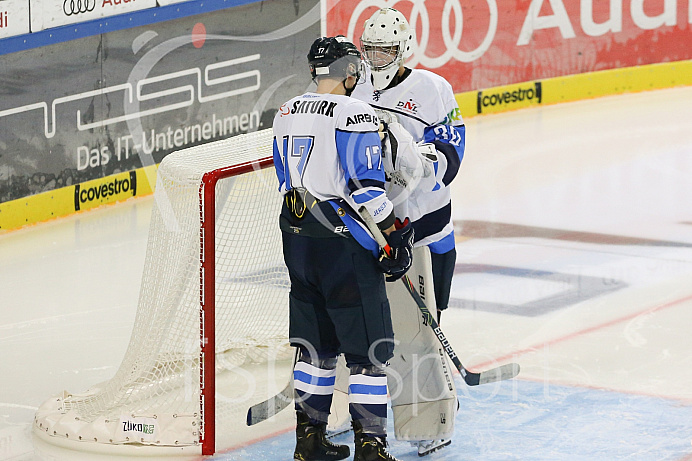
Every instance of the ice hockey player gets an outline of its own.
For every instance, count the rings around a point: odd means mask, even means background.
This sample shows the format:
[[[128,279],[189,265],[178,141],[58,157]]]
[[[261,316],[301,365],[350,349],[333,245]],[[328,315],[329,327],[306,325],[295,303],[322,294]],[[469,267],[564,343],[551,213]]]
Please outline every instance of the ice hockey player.
[[[415,231],[414,271],[410,272],[412,279],[420,283],[417,289],[426,289],[428,308],[432,313],[436,308],[439,322],[443,310],[447,308],[456,258],[455,244],[451,211],[451,192],[449,186],[457,174],[465,151],[465,127],[451,86],[444,78],[428,70],[406,68],[403,60],[412,55],[415,44],[413,30],[402,13],[392,8],[384,8],[375,12],[365,23],[361,39],[361,49],[366,65],[365,81],[354,90],[353,96],[370,104],[385,121],[386,148],[383,153],[388,181],[388,194],[394,203],[397,219],[409,218]],[[458,405],[449,382],[449,370],[442,361],[422,361],[416,373],[411,374],[410,361],[396,360],[406,354],[431,357],[441,352],[440,345],[429,330],[426,338],[416,337],[418,343],[402,344],[387,371],[404,377],[392,394],[403,394],[391,400],[395,411],[396,437],[416,443],[420,455],[428,454],[451,443],[454,415]],[[445,411],[448,417],[446,427],[423,415],[417,398],[411,396],[426,386],[428,396],[438,395],[437,403],[428,401],[427,405],[441,405],[440,414]],[[408,317],[400,319],[394,315],[396,339],[402,340],[406,331],[418,330],[420,319]],[[395,299],[407,299],[407,293],[397,296],[395,292],[404,290],[400,284],[387,284],[388,295],[394,307]],[[405,376],[436,376],[435,380],[415,384]],[[429,433],[420,430],[423,426],[431,427]],[[411,404],[417,411],[406,410]],[[432,435],[432,440],[422,440]]]
[[[349,368],[349,410],[355,436],[355,461],[396,461],[386,450],[387,379],[382,366],[392,355],[392,326],[383,273],[393,279],[401,278],[411,265],[414,232],[409,224],[396,231],[392,204],[385,194],[377,116],[370,106],[349,96],[358,82],[361,69],[360,53],[352,43],[340,37],[320,37],[311,46],[308,57],[311,75],[317,86],[316,90],[291,99],[280,107],[273,124],[274,136],[273,157],[283,201],[280,219],[284,257],[291,283],[289,302],[289,334],[292,345],[298,348],[298,358],[294,367],[295,408],[297,415],[295,461],[328,461],[345,459],[351,454],[348,446],[334,444],[325,437],[325,430],[332,400],[338,353],[344,355]],[[380,249],[356,213],[364,207],[384,234],[393,251],[392,258],[380,258]]]

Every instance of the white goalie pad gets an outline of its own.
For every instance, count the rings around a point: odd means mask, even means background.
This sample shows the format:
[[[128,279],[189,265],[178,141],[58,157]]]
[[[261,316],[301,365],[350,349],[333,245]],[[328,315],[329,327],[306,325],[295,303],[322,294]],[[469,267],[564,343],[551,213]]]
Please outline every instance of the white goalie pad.
[[[402,283],[387,283],[387,292],[392,312],[392,319],[396,342],[394,356],[386,370],[388,377],[388,385],[394,417],[395,439],[413,441],[451,438],[454,431],[454,419],[457,407],[456,390],[450,364],[440,343],[429,325],[425,324],[419,308],[406,288]],[[427,246],[414,248],[413,264],[407,274],[424,301],[430,312],[436,315],[436,306],[433,288],[431,258]]]
[[[351,428],[350,420],[348,388],[350,371],[347,365],[343,355],[340,355],[337,362],[336,377],[332,403],[327,428],[328,432],[341,432]]]
[[[429,326],[423,323],[423,318],[417,305],[402,282],[386,283],[392,315],[395,343],[394,355],[386,369],[389,390],[394,418],[395,436],[397,440],[415,441],[451,438],[454,430],[454,419],[457,407],[456,390],[449,362],[440,343]],[[436,309],[432,279],[432,270],[429,249],[425,247],[414,248],[413,264],[407,274],[418,290],[430,311],[435,315]],[[348,370],[343,357],[339,357],[335,388],[328,430],[337,431],[349,426],[348,397]]]

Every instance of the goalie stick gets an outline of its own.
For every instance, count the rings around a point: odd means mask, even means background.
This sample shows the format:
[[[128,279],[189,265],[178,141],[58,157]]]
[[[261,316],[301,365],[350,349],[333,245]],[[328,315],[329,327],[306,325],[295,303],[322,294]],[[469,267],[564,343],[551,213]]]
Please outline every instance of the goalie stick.
[[[472,386],[510,379],[516,376],[520,370],[520,366],[515,363],[507,364],[478,373],[467,370],[460,361],[440,327],[435,318],[429,311],[427,307],[407,275],[404,275],[401,279],[407,290],[416,303],[423,316],[424,323],[430,326],[451,360],[464,379],[467,385]],[[391,249],[384,236],[365,207],[361,207],[358,212],[375,239],[387,256],[391,255]]]
[[[460,361],[440,327],[435,318],[429,311],[427,307],[408,277],[404,275],[401,280],[416,303],[424,318],[424,323],[430,326],[443,347],[457,369],[460,373],[467,385],[472,386],[510,379],[515,377],[520,372],[520,366],[516,363],[505,364],[479,373],[467,370]],[[266,420],[285,408],[293,399],[293,381],[292,378],[281,392],[267,400],[254,405],[248,410],[246,425],[250,426]],[[391,250],[385,238],[368,212],[361,206],[359,213],[376,240],[386,254],[391,254]],[[331,436],[340,434],[340,432]]]

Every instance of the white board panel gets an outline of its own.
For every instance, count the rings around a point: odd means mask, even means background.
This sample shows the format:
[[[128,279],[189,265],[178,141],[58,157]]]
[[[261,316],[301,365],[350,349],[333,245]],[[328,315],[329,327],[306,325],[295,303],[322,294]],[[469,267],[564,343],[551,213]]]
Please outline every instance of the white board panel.
[[[145,9],[157,7],[156,0],[30,0],[31,10],[31,31],[35,32],[59,26],[78,23]]]
[[[0,38],[4,38],[29,33],[29,0],[0,0]]]

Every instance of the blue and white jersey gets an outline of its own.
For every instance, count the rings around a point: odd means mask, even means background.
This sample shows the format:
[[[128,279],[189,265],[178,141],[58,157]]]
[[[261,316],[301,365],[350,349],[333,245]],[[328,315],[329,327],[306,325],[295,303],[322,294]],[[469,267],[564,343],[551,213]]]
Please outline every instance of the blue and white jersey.
[[[281,106],[273,121],[274,142],[273,149],[274,163],[281,193],[284,194],[292,188],[304,188],[321,201],[330,201],[336,210],[345,202],[352,210],[344,209],[348,214],[341,216],[353,236],[365,247],[377,254],[379,248],[361,223],[354,218],[353,210],[357,211],[364,206],[378,224],[393,220],[393,206],[385,193],[385,178],[382,164],[380,139],[377,132],[379,121],[373,109],[363,102],[346,96],[330,94],[307,93],[290,100]]]
[[[414,190],[409,197],[406,209],[415,230],[416,246],[429,245],[433,253],[444,253],[455,247],[451,211],[451,192],[448,186],[456,176],[465,151],[465,127],[451,86],[444,78],[430,71],[415,68],[399,83],[391,88],[383,90],[375,90],[371,83],[369,70],[366,65],[365,81],[359,83],[351,96],[368,103],[374,108],[396,113],[399,122],[413,137],[415,141],[433,143],[438,153],[439,161],[435,164],[437,183],[432,191]],[[402,220],[407,216],[396,216]]]

